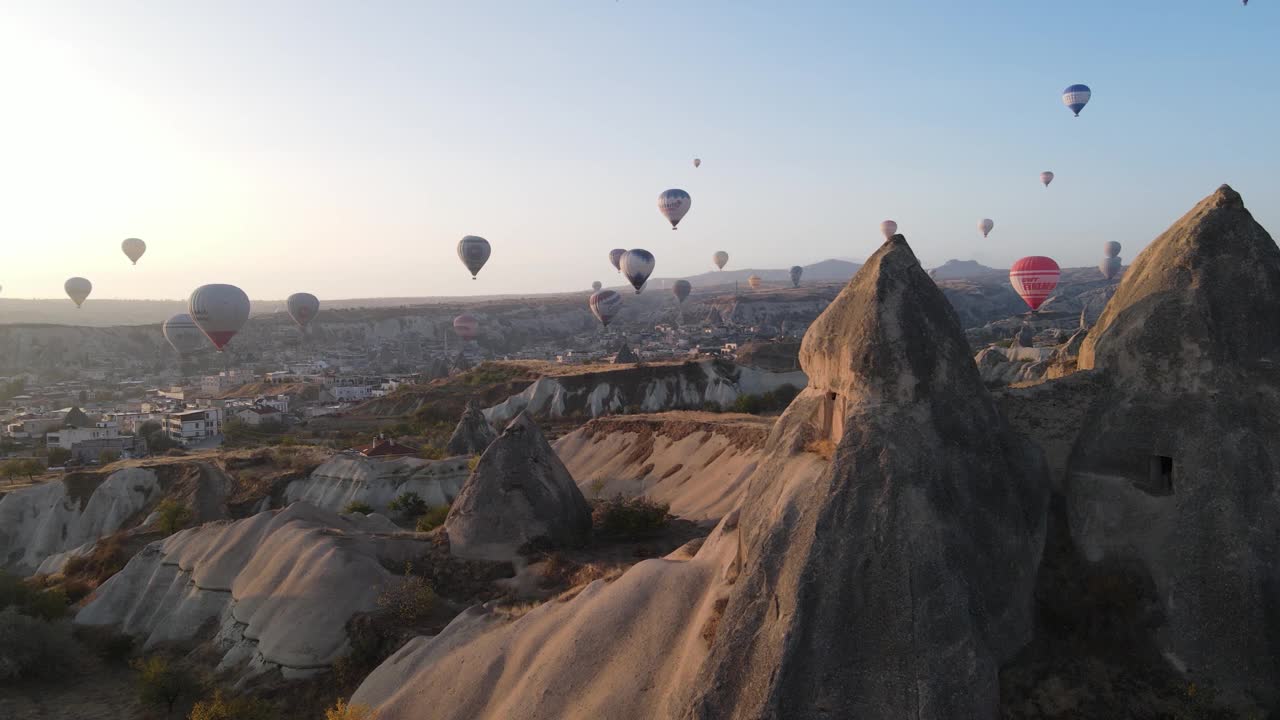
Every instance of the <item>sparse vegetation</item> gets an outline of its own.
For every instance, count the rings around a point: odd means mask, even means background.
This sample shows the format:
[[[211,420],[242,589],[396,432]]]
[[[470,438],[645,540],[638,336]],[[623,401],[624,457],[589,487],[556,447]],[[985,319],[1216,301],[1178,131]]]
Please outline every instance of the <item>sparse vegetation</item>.
[[[625,499],[619,495],[612,498],[596,501],[594,505],[592,518],[595,531],[602,536],[621,539],[641,539],[649,536],[666,527],[670,523],[669,505],[655,502],[643,497]]]
[[[274,720],[278,715],[273,706],[268,703],[251,697],[239,697],[229,698],[220,690],[216,690],[211,698],[195,703],[188,720]]]
[[[140,701],[145,704],[165,708],[166,717],[172,717],[175,706],[180,702],[200,697],[203,689],[201,681],[190,671],[172,662],[167,658],[158,655],[136,660],[133,666],[138,672],[137,682]]]
[[[822,438],[808,441],[803,447],[804,451],[816,454],[828,460],[833,459],[835,448],[835,443],[829,438]]]
[[[335,705],[325,710],[325,720],[377,720],[378,713],[367,706],[361,705],[349,705],[341,698],[336,701]]]
[[[75,660],[78,650],[65,624],[56,624],[22,613],[15,606],[0,610],[0,683],[23,678],[50,678],[66,672],[69,663]]]
[[[352,501],[344,507],[343,512],[348,514],[357,513],[367,515],[375,512],[374,508],[370,505],[361,501]]]
[[[41,620],[50,621],[63,617],[66,613],[69,603],[66,593],[61,588],[43,589],[4,572],[0,572],[0,609],[11,608],[20,614]]]
[[[390,614],[402,624],[412,626],[425,621],[430,614],[436,602],[436,594],[424,576],[412,574],[412,564],[407,564],[404,575],[394,579],[379,595],[377,599],[378,607],[383,611]]]
[[[60,447],[48,447],[48,466],[55,467],[65,466],[72,458],[71,450]]]
[[[193,517],[190,508],[172,499],[165,499],[156,508],[159,529],[166,536],[171,535],[186,527]]]
[[[438,506],[428,508],[428,510],[418,518],[415,529],[419,532],[429,532],[444,524],[450,510],[450,506]]]
[[[104,450],[99,454],[98,461],[100,465],[108,465],[117,461],[120,459],[120,453],[109,450]]]
[[[446,451],[442,448],[435,445],[424,445],[419,452],[421,458],[429,460],[442,460],[447,456]]]
[[[775,412],[783,410],[793,401],[799,391],[796,387],[786,383],[775,390],[767,392],[761,395],[742,395],[736,399],[731,408],[735,412],[750,414],[756,414],[768,412]]]
[[[69,558],[62,571],[65,577],[78,579],[96,587],[123,568],[129,559],[124,533],[116,533],[99,541],[88,554]]]

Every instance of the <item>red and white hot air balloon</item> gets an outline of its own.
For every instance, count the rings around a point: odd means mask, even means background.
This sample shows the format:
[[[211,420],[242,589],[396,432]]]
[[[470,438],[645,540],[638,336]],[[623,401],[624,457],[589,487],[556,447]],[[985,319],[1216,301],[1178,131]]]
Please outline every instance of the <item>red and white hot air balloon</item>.
[[[308,293],[296,293],[289,296],[286,300],[286,307],[290,316],[300,328],[304,328],[319,314],[320,302],[315,295]]]
[[[1041,256],[1028,256],[1020,259],[1013,264],[1010,270],[1010,281],[1013,288],[1028,305],[1035,312],[1050,295],[1057,285],[1060,277],[1060,268],[1052,258]]]
[[[591,311],[606,328],[620,310],[623,302],[621,295],[614,290],[602,290],[593,294],[589,299],[589,307]]]
[[[470,341],[475,339],[479,333],[479,320],[473,315],[465,313],[456,317],[453,321],[453,327],[458,337],[465,341]]]
[[[226,284],[209,284],[197,288],[189,298],[189,313],[193,321],[220,352],[240,330],[248,319],[250,311],[250,302],[247,296],[240,288]]]

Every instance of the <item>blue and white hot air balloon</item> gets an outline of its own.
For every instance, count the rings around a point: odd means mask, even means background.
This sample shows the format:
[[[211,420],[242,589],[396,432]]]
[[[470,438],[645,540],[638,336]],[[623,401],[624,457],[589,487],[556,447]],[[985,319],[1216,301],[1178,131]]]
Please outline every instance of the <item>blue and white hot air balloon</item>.
[[[621,262],[621,272],[636,290],[636,294],[640,294],[644,286],[655,267],[655,259],[653,254],[643,249],[631,249],[623,256]]]
[[[1081,84],[1075,84],[1066,88],[1063,92],[1062,98],[1063,102],[1074,114],[1077,118],[1091,98],[1091,91],[1088,86]]]

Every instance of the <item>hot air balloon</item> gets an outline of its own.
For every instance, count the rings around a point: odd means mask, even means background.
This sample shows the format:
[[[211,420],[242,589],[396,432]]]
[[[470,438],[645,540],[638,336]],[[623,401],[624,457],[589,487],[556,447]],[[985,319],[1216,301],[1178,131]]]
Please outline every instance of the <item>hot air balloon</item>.
[[[760,288],[762,284],[761,278],[754,274],[748,277],[748,284],[751,289],[755,290]]]
[[[92,285],[90,281],[84,278],[78,277],[74,277],[67,280],[64,285],[64,289],[67,294],[79,308],[92,291]]]
[[[983,219],[977,224],[985,239],[994,227],[994,221],[988,218],[987,219]]]
[[[792,266],[790,270],[790,277],[794,287],[799,288],[801,277],[803,273],[803,267],[796,265],[798,266]]]
[[[146,248],[145,242],[137,238],[127,238],[122,243],[122,249],[124,253],[132,262],[135,265],[145,252]]]
[[[286,301],[286,305],[288,313],[299,327],[305,328],[309,322],[315,318],[319,311],[320,303],[317,297],[308,293],[296,293],[289,296]]]
[[[479,322],[477,318],[469,314],[463,314],[454,318],[453,323],[453,328],[458,337],[465,341],[469,341],[473,340],[478,336],[479,326]]]
[[[892,238],[892,236],[896,234],[898,229],[898,224],[892,220],[886,220],[881,223],[880,228],[882,233],[887,240]]]
[[[727,263],[729,259],[728,253],[724,251],[718,251],[713,254],[713,262],[721,271]]]
[[[478,273],[486,263],[491,254],[491,247],[489,242],[482,237],[467,235],[458,243],[457,252],[459,257],[470,272],[475,280]]]
[[[1091,91],[1088,86],[1081,84],[1076,84],[1068,87],[1063,91],[1062,99],[1064,104],[1078,117],[1080,113],[1089,101],[1091,97]]]
[[[674,282],[672,286],[672,291],[679,303],[683,303],[691,293],[692,287],[688,280],[680,279]]]
[[[620,263],[623,256],[626,252],[626,249],[616,248],[609,252],[609,258],[612,265],[621,273],[621,268]]]
[[[614,290],[602,290],[593,294],[589,299],[589,306],[592,312],[606,328],[622,307],[622,296]]]
[[[691,197],[686,191],[679,189],[669,189],[660,194],[658,201],[658,208],[662,214],[671,224],[673,231],[691,207]]]
[[[1116,256],[1108,256],[1103,259],[1099,266],[1099,270],[1107,280],[1111,280],[1121,273],[1122,266],[1122,262],[1120,258]]]
[[[652,253],[642,249],[633,249],[626,252],[620,263],[622,273],[636,290],[636,294],[640,294],[645,283],[655,267],[655,259]]]
[[[1058,264],[1051,258],[1040,256],[1029,256],[1016,261],[1010,269],[1010,282],[1014,289],[1033,311],[1037,310],[1049,296],[1058,283],[1060,272]]]
[[[1040,174],[1040,179],[1042,183],[1046,188],[1053,180],[1055,176],[1054,172],[1049,171],[1045,171]]]
[[[220,353],[247,321],[250,311],[250,303],[248,297],[240,288],[227,284],[211,284],[198,287],[191,295],[189,301],[189,313],[195,323]]]
[[[162,324],[162,330],[164,337],[179,355],[185,356],[195,352],[205,346],[206,340],[204,335],[194,322],[189,314],[183,313],[172,316]]]
[[[592,284],[592,292],[598,292],[602,287],[602,283],[599,281],[594,281]]]
[[[1109,241],[1104,244],[1104,255],[1107,257],[1117,257],[1120,253],[1122,248],[1120,243],[1115,241]]]
[[[696,168],[700,167],[702,161],[698,158],[694,158],[693,163],[694,167]]]

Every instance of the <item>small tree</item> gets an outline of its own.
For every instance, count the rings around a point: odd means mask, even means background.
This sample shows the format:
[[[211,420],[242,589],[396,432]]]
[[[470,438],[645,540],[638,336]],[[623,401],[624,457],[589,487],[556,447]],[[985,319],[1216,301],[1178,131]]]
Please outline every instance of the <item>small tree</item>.
[[[180,701],[197,697],[201,694],[202,685],[197,677],[189,671],[170,663],[168,659],[158,655],[137,660],[133,665],[139,674],[138,678],[139,698],[145,704],[165,707],[167,717],[171,717],[176,704]]]
[[[429,532],[444,524],[449,512],[450,508],[448,505],[429,508],[417,521],[415,529],[419,532]]]
[[[348,514],[357,513],[368,515],[374,513],[374,508],[365,502],[357,501],[352,501],[344,508],[343,512]]]
[[[166,499],[157,506],[156,510],[160,530],[167,536],[177,532],[185,527],[191,521],[192,515],[190,508],[171,499]]]
[[[264,701],[247,697],[227,698],[221,690],[217,690],[212,698],[195,703],[188,720],[272,720],[278,716],[273,707]]]
[[[0,473],[8,479],[10,484],[14,484],[17,477],[23,475],[23,469],[20,461],[16,460],[8,460],[0,464]]]
[[[361,705],[348,705],[345,700],[339,698],[335,705],[325,710],[325,720],[377,720],[379,714],[367,706]]]
[[[64,448],[55,446],[48,449],[48,461],[50,466],[63,466],[71,459],[72,455],[71,450]]]
[[[417,493],[411,492],[405,492],[398,496],[388,504],[388,509],[393,512],[400,513],[405,517],[410,519],[414,519],[426,513],[429,509],[428,505]]]
[[[34,476],[44,472],[46,468],[39,460],[33,459],[25,459],[20,461],[21,473],[27,477],[29,481],[34,481]]]

